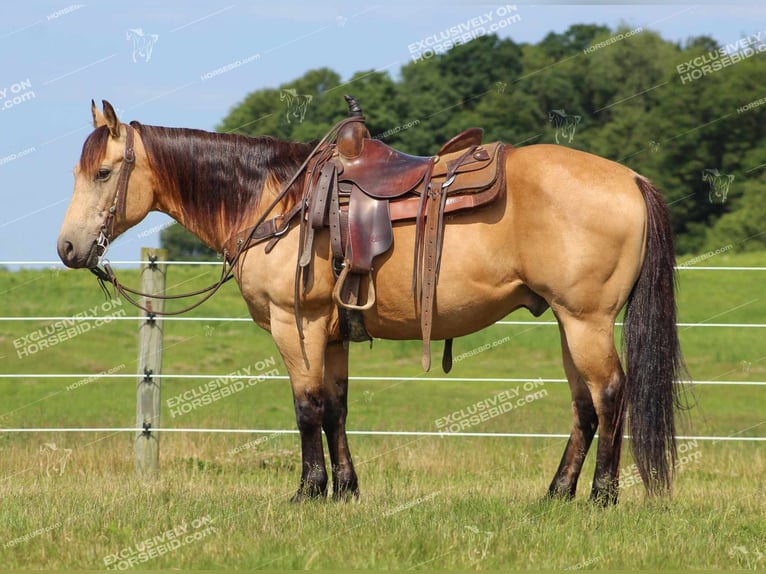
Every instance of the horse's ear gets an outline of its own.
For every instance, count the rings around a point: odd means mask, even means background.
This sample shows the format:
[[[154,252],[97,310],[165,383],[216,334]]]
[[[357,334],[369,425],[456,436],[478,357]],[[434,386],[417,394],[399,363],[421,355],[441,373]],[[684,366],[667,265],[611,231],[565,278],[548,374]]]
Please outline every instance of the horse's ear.
[[[93,127],[97,128],[107,124],[103,114],[97,107],[94,100],[91,100],[91,109],[93,120]]]
[[[111,136],[116,139],[120,137],[120,122],[112,105],[107,100],[102,100],[103,108],[103,115],[105,119],[105,123],[109,129]]]

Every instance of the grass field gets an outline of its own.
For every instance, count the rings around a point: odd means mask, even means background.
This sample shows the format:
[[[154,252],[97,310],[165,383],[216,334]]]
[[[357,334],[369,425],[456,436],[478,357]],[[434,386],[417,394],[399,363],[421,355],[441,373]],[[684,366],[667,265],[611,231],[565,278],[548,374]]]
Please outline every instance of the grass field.
[[[624,458],[621,504],[605,510],[588,503],[594,456],[588,457],[576,501],[565,503],[542,499],[567,440],[558,438],[517,438],[393,436],[350,436],[363,496],[355,503],[288,503],[299,476],[298,436],[294,434],[162,434],[161,471],[155,481],[138,481],[133,472],[133,435],[126,433],[1,433],[0,444],[0,568],[155,569],[169,568],[374,569],[611,569],[766,568],[766,443],[680,440],[681,456],[673,499],[646,500],[642,486],[633,483],[629,450]],[[449,378],[519,378],[519,382],[353,380],[357,377],[445,377],[441,372],[421,373],[419,343],[378,341],[353,347],[349,429],[436,431],[439,419],[504,391],[532,397],[528,402],[468,430],[482,432],[567,433],[571,422],[567,385],[537,380],[562,377],[557,328],[544,325],[498,325],[455,342],[456,365]],[[0,323],[0,373],[27,375],[2,379],[2,427],[122,427],[135,425],[135,378],[86,377],[98,373],[131,374],[137,371],[137,321],[107,321],[41,350],[31,345],[32,332],[55,329],[55,320]],[[165,374],[254,374],[265,367],[286,374],[270,337],[249,322],[165,321]],[[203,388],[208,379],[164,379],[162,423],[164,427],[295,429],[289,384],[283,380],[267,380],[176,417],[167,401],[188,390]],[[127,304],[107,303],[88,272],[25,270],[0,273],[3,316],[135,315]],[[680,273],[679,321],[686,323],[766,323],[765,271],[732,272],[685,270]],[[766,345],[760,328],[681,327],[681,338],[691,373],[697,381],[766,381]],[[766,436],[766,397],[763,386],[701,385],[694,389],[696,404],[679,426],[681,435]],[[191,315],[199,317],[246,317],[236,286],[232,284]],[[217,271],[207,267],[171,267],[167,283],[183,290],[211,282]],[[766,266],[766,254],[723,254],[697,265]],[[47,379],[35,374],[74,373],[70,379]],[[125,283],[137,285],[137,272],[125,271]],[[509,319],[534,320],[521,311]],[[552,321],[549,311],[537,321]]]

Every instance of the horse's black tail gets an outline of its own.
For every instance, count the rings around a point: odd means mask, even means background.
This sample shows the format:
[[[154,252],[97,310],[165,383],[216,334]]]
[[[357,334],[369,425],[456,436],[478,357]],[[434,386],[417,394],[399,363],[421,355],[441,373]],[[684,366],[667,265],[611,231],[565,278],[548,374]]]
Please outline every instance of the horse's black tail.
[[[677,455],[675,436],[674,408],[679,405],[679,386],[677,380],[686,380],[686,369],[679,343],[676,322],[674,251],[668,209],[660,192],[647,180],[639,176],[636,182],[644,198],[647,209],[647,223],[645,260],[636,283],[629,297],[624,318],[623,339],[627,366],[625,396],[634,459],[649,494],[666,492],[670,490]]]

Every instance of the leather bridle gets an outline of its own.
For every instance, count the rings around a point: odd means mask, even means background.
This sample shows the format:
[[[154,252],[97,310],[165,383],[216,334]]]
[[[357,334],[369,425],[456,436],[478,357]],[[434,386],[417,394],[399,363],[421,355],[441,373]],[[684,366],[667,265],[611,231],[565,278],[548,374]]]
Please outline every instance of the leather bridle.
[[[134,129],[130,124],[125,124],[126,130],[126,145],[123,156],[123,163],[119,174],[114,197],[111,205],[108,210],[104,221],[101,226],[99,235],[96,241],[98,250],[100,248],[99,257],[103,256],[107,250],[114,231],[115,215],[118,214],[125,215],[125,208],[127,189],[130,176],[135,164],[134,135]]]

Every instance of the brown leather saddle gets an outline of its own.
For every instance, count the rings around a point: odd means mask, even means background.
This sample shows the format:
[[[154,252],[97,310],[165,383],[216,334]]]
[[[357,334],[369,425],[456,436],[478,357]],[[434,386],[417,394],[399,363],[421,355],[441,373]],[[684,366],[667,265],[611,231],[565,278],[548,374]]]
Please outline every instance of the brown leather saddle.
[[[372,272],[374,258],[390,250],[393,244],[393,227],[395,223],[416,225],[415,251],[413,258],[412,293],[419,296],[422,335],[424,343],[423,368],[430,369],[430,339],[435,293],[440,263],[445,215],[490,204],[500,196],[504,188],[503,158],[508,147],[500,142],[482,145],[483,129],[469,129],[448,140],[433,157],[422,157],[405,154],[371,137],[358,104],[352,97],[346,96],[351,116],[339,128],[335,143],[327,147],[308,168],[303,197],[308,200],[306,217],[302,220],[304,240],[298,263],[304,269],[310,266],[313,258],[313,238],[315,230],[329,229],[337,278],[333,296],[335,303],[356,318],[375,304],[375,290]],[[447,340],[443,365],[446,372],[451,368],[451,340]],[[362,327],[362,337],[344,334],[344,339],[369,339]],[[366,295],[359,292],[364,278],[368,280]]]

